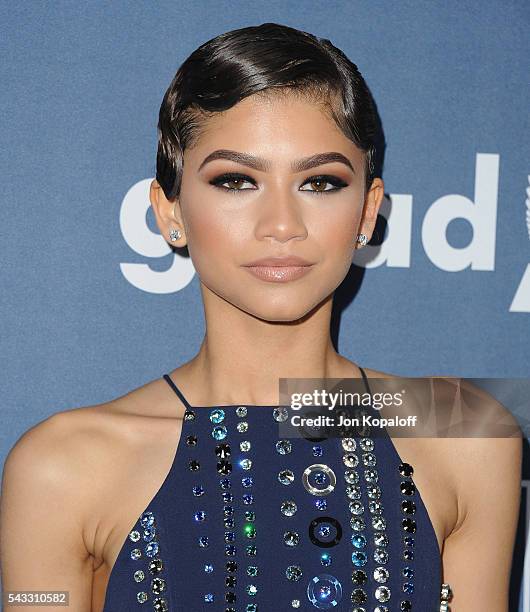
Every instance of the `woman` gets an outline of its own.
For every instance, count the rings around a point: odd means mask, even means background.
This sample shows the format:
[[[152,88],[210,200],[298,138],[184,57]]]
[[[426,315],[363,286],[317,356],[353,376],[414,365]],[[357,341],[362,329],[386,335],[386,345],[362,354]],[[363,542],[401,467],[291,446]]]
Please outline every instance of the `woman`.
[[[164,97],[160,111],[156,178],[149,194],[160,232],[172,246],[187,247],[200,280],[207,331],[197,356],[168,373],[110,402],[56,413],[24,434],[11,451],[4,467],[2,510],[2,561],[4,590],[67,590],[72,610],[251,610],[327,609],[366,611],[447,609],[442,582],[452,585],[454,612],[506,611],[510,565],[519,502],[521,439],[435,439],[379,438],[372,447],[369,437],[315,440],[281,438],[277,428],[285,413],[276,410],[278,378],[352,378],[369,384],[364,377],[394,380],[391,374],[361,368],[335,351],[329,334],[333,295],[350,268],[354,251],[370,241],[385,188],[374,169],[376,112],[366,84],[354,64],[328,41],[282,25],[266,24],[225,33],[199,47],[181,66]],[[484,406],[509,417],[490,397]],[[370,331],[359,330],[359,340],[369,341]]]

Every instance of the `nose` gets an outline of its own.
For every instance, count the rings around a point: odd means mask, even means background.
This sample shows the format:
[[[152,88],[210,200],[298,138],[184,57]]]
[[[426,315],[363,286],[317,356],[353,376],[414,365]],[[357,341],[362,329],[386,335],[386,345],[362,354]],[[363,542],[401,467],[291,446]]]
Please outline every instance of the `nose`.
[[[298,201],[286,188],[278,187],[263,195],[263,199],[259,204],[259,214],[255,231],[257,239],[261,240],[272,239],[279,242],[286,242],[293,239],[302,240],[307,238],[308,232],[303,216],[303,202]]]

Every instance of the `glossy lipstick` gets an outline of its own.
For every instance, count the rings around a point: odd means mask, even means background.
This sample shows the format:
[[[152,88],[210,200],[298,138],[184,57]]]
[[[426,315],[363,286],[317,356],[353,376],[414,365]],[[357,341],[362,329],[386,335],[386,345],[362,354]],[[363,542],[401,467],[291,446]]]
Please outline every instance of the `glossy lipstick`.
[[[312,268],[314,264],[296,256],[287,256],[285,257],[270,257],[257,260],[243,266],[253,275],[262,280],[273,282],[286,282],[300,278],[309,272]]]

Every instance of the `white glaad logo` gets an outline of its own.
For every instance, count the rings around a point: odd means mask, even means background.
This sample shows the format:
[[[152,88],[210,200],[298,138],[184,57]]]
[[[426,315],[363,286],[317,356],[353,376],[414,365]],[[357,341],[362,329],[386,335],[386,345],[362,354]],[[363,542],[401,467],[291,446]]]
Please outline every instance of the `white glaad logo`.
[[[120,227],[124,238],[129,247],[137,253],[149,259],[162,257],[171,253],[171,248],[159,233],[152,232],[148,226],[146,216],[151,205],[149,198],[149,189],[152,179],[145,179],[130,187],[123,200],[120,211]],[[162,272],[154,270],[146,263],[120,263],[120,269],[127,281],[137,288],[150,293],[163,294],[172,293],[180,290],[190,283],[194,276],[195,270],[190,258],[186,258],[176,254],[168,270]]]
[[[477,153],[475,163],[475,182],[473,199],[459,194],[451,194],[440,197],[430,205],[424,217],[421,230],[422,245],[427,256],[436,267],[447,272],[458,272],[468,268],[478,271],[495,271],[495,257],[499,169],[499,154]],[[408,194],[392,194],[381,206],[379,213],[385,217],[388,225],[386,238],[381,245],[369,245],[355,251],[354,261],[356,265],[372,268],[382,266],[404,268],[410,267],[412,238],[412,208],[413,196]],[[169,254],[171,250],[167,242],[160,234],[152,232],[147,224],[146,217],[150,207],[149,188],[152,179],[145,179],[132,186],[124,197],[120,212],[120,226],[124,239],[132,250],[147,258],[158,258]],[[148,263],[120,263],[122,274],[132,285],[146,292],[164,294],[181,290],[192,281],[195,271],[191,259],[174,253],[173,263],[167,271],[161,272],[151,269]],[[530,267],[529,263],[514,294],[509,308],[509,312],[530,312]],[[447,240],[447,227],[455,219],[465,219],[473,229],[473,237],[464,248],[453,247]],[[526,222],[530,239],[530,187],[527,187],[526,212]]]
[[[510,311],[515,312],[530,312],[530,263],[528,263],[516,293],[510,307]],[[530,239],[530,175],[527,176],[528,183],[526,190],[526,223],[529,241]]]
[[[445,195],[434,201],[425,214],[421,230],[422,245],[427,256],[436,267],[447,272],[458,272],[468,268],[479,271],[495,271],[495,253],[499,168],[499,155],[476,153],[474,196],[473,200],[460,194]],[[384,264],[389,267],[410,267],[412,236],[412,194],[390,195],[391,202],[385,199],[379,211],[387,220],[387,235],[382,245],[369,245],[355,252],[355,263],[370,269]],[[509,312],[530,312],[530,265],[529,263],[514,294],[509,308]],[[451,221],[464,218],[474,230],[471,241],[463,248],[453,247],[447,240],[447,229]],[[527,198],[527,224],[530,236],[530,204]],[[526,190],[530,199],[530,189]]]

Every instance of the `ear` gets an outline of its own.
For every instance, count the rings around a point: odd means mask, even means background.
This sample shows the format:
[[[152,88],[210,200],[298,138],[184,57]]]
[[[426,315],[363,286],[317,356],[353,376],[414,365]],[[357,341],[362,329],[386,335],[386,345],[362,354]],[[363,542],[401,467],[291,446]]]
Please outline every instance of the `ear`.
[[[166,241],[169,241],[170,231],[178,229],[181,233],[181,237],[176,241],[171,241],[170,244],[176,246],[184,246],[186,243],[184,227],[180,206],[178,199],[172,200],[167,199],[162,188],[156,179],[153,179],[150,185],[149,196],[153,212],[160,232]]]
[[[358,232],[367,235],[368,242],[371,239],[377,219],[378,212],[384,197],[384,181],[380,178],[374,178],[366,195],[363,209],[363,213]],[[355,246],[358,248],[359,244]]]

